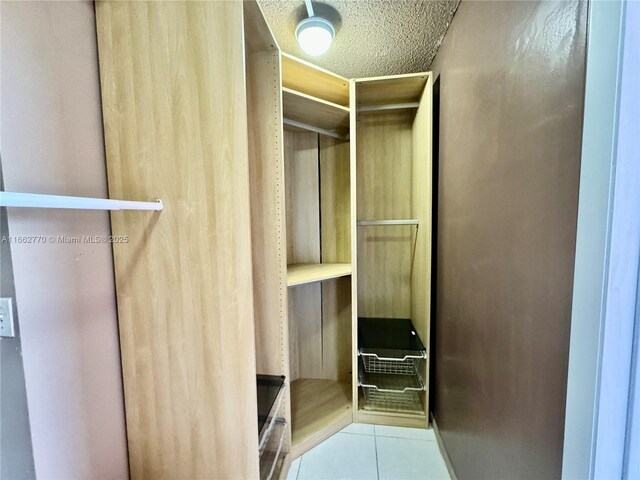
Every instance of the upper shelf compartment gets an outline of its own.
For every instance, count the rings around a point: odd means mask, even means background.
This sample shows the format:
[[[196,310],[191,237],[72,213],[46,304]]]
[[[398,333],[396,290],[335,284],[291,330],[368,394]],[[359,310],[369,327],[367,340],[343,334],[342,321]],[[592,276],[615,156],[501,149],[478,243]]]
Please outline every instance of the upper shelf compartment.
[[[293,90],[337,105],[349,107],[349,81],[345,78],[328,71],[285,53],[282,53],[282,86],[288,89]]]
[[[349,128],[349,109],[345,107],[283,87],[282,91],[283,95],[283,108],[285,125],[289,119],[289,125],[304,128],[302,125],[309,126],[328,132],[332,132],[337,135],[346,135]]]
[[[428,73],[417,73],[413,74],[400,76],[388,76],[363,79],[356,80],[356,95],[358,107],[367,107],[384,105],[405,104],[412,104],[420,101],[421,97],[430,74]]]

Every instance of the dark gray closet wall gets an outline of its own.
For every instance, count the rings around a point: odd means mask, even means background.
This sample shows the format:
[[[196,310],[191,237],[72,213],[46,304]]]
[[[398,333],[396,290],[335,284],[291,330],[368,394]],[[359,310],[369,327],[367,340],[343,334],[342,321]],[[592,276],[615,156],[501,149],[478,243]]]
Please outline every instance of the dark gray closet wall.
[[[578,194],[584,85],[587,2],[462,1],[431,69],[440,77],[440,151],[435,358],[435,418],[459,479],[541,479],[560,478],[561,470]]]

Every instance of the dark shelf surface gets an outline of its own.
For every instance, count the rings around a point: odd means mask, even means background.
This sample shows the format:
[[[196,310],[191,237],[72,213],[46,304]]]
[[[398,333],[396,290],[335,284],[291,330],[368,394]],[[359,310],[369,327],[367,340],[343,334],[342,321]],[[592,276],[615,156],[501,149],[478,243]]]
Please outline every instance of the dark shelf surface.
[[[424,352],[425,348],[410,319],[394,318],[377,318],[359,317],[358,322],[358,336],[359,348],[363,353],[372,352],[381,352],[381,353],[394,351],[415,352]]]
[[[257,375],[257,392],[258,414],[258,431],[261,433],[271,415],[273,407],[277,399],[280,392],[284,386],[285,378],[284,376],[261,375]]]

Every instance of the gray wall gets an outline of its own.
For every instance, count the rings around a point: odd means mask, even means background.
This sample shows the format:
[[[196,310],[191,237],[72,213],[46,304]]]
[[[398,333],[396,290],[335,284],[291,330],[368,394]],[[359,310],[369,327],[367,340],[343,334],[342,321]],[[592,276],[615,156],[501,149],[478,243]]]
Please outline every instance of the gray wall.
[[[0,478],[17,480],[35,477],[29,420],[26,396],[21,343],[14,284],[13,271],[9,241],[0,241],[0,297],[12,297],[13,305],[14,325],[15,337],[0,337]],[[8,227],[5,207],[0,209],[0,239],[8,239],[10,233]],[[0,163],[0,188],[3,188],[2,168]]]
[[[435,417],[454,468],[460,479],[560,478],[561,470],[579,178],[585,65],[587,2],[572,0],[563,2],[497,1],[462,1],[431,69],[440,77],[440,161],[435,336]]]
[[[40,478],[124,478],[128,476],[124,414],[111,246],[107,244],[47,244],[14,244],[11,251],[20,324],[25,379],[36,475]],[[1,6],[1,147],[5,189],[11,191],[101,197],[107,196],[94,11],[93,2],[3,2]],[[9,208],[8,223],[12,235],[72,236],[77,235],[109,235],[109,218],[107,212]]]

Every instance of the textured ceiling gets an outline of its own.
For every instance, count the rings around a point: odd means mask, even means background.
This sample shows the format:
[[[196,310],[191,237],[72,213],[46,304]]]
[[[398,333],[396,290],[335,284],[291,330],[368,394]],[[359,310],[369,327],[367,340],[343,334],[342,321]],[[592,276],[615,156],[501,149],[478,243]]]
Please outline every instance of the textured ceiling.
[[[304,0],[258,0],[282,50],[349,78],[353,78],[417,72],[427,70],[436,53],[456,10],[460,0],[327,0],[313,3],[315,14],[330,19],[336,28],[336,36],[330,50],[320,57],[311,57],[303,53],[298,46],[294,33],[297,23],[307,16]]]

